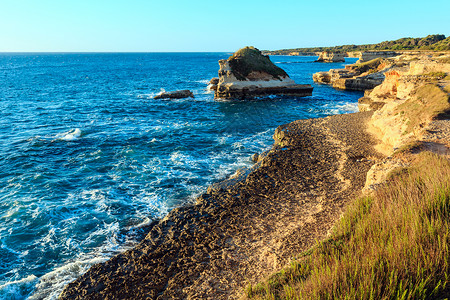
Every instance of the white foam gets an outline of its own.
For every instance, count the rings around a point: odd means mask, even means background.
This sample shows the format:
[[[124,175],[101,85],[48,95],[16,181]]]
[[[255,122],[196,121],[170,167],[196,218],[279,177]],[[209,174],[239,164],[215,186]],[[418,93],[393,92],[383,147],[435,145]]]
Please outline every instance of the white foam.
[[[62,134],[58,135],[58,139],[66,141],[72,141],[76,140],[81,137],[82,132],[81,131],[79,128],[76,128]]]
[[[195,82],[201,83],[204,84],[209,84],[210,80],[205,79],[203,80],[196,80]]]
[[[99,263],[105,262],[107,259],[107,257],[97,257],[95,258],[81,260],[66,264],[42,276],[37,284],[33,293],[28,299],[31,300],[44,299],[48,300],[52,299],[56,299],[62,291],[65,285],[82,275],[89,268],[93,265]]]
[[[359,111],[358,107],[358,103],[344,103],[346,104],[336,105],[332,105],[336,107],[334,109],[330,109],[330,112],[333,114],[353,113]]]
[[[161,95],[166,92],[164,88],[161,88],[159,93],[155,94],[158,96]]]
[[[154,94],[141,94],[137,95],[137,98],[144,99],[150,99],[154,97],[156,95]]]
[[[30,292],[33,287],[36,283],[38,279],[35,275],[31,275],[19,280],[9,282],[0,286],[0,299],[24,299]]]

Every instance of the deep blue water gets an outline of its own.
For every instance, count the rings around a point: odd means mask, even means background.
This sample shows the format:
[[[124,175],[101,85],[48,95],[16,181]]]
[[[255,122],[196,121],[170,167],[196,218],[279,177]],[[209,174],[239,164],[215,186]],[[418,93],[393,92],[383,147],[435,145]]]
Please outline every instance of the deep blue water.
[[[271,146],[273,132],[277,126],[297,119],[321,117],[332,114],[355,112],[357,100],[363,94],[356,92],[337,91],[327,86],[314,84],[312,80],[312,73],[342,67],[344,63],[322,64],[313,62],[317,57],[276,56],[271,58],[298,83],[309,83],[314,85],[313,96],[304,98],[273,98],[253,101],[215,101],[207,89],[208,79],[217,76],[219,59],[227,58],[229,53],[138,53],[134,54],[0,54],[0,299],[54,299],[66,284],[84,272],[88,267],[130,247],[144,236],[144,226],[175,207],[192,201],[213,182],[224,178],[240,168],[251,165],[250,156]],[[196,99],[156,100],[151,98],[162,90],[192,89]],[[357,59],[347,59],[349,64]]]

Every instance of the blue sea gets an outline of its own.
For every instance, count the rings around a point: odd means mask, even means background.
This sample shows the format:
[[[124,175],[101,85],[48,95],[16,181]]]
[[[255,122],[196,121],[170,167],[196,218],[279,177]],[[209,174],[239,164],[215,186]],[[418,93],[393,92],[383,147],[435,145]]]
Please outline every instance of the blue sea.
[[[102,262],[134,245],[145,236],[146,226],[176,207],[190,203],[212,183],[225,178],[240,168],[251,166],[251,155],[271,147],[276,126],[296,120],[357,111],[357,99],[363,95],[359,92],[337,91],[328,86],[313,84],[312,73],[345,66],[357,60],[349,58],[345,63],[312,63],[317,57],[272,56],[272,61],[282,68],[298,83],[308,83],[314,86],[313,97],[273,97],[248,101],[215,101],[207,88],[209,80],[217,75],[219,59],[226,59],[231,53],[45,53],[10,54],[2,53],[0,60],[0,299],[55,299],[66,284],[79,276],[95,263]],[[154,100],[153,96],[164,90],[169,91],[190,88],[196,99]]]

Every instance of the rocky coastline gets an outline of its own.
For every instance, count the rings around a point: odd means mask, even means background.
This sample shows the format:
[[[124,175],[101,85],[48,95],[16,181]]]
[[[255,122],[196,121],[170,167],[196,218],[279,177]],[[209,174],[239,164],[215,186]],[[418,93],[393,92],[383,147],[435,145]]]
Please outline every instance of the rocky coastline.
[[[175,209],[162,220],[153,224],[146,238],[133,249],[117,256],[103,264],[94,265],[89,271],[66,287],[60,299],[236,299],[250,281],[254,283],[288,263],[293,254],[306,250],[319,238],[325,237],[349,200],[365,185],[365,174],[380,156],[373,148],[377,141],[363,130],[372,112],[334,116],[322,119],[302,120],[278,127],[274,135],[275,144],[269,152],[260,156],[254,168],[243,173],[240,180],[214,185],[191,206]]]
[[[241,296],[246,285],[255,283],[288,263],[293,256],[311,247],[316,240],[326,237],[348,203],[363,191],[369,193],[384,181],[389,171],[409,162],[396,154],[400,151],[413,151],[430,150],[446,156],[450,155],[449,93],[450,89],[450,56],[433,57],[427,56],[403,56],[350,66],[344,71],[330,71],[329,77],[344,81],[340,86],[350,89],[352,84],[367,92],[358,105],[361,112],[318,119],[301,120],[277,127],[274,136],[274,145],[269,151],[257,156],[255,165],[250,170],[242,170],[226,181],[212,186],[192,205],[172,210],[163,220],[152,223],[147,237],[132,249],[116,256],[104,263],[93,266],[90,270],[65,288],[59,299],[235,299]],[[373,86],[369,83],[374,73],[379,83]]]

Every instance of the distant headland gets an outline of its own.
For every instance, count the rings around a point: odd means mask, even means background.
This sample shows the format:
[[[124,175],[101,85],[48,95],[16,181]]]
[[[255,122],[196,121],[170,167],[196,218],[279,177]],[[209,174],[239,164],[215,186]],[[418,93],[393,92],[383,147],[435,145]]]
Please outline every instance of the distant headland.
[[[294,49],[267,50],[263,51],[264,54],[269,55],[317,55],[316,52],[332,52],[336,53],[366,51],[392,51],[415,50],[448,51],[450,50],[450,38],[442,34],[434,34],[436,35],[431,35],[421,38],[415,38],[407,37],[392,41],[385,41],[375,44],[351,45],[346,45],[326,47],[292,48]]]

